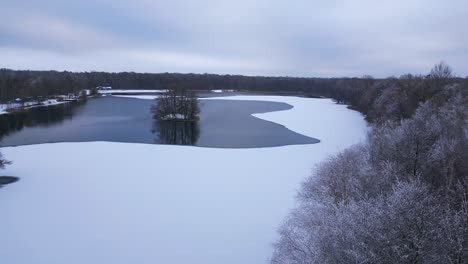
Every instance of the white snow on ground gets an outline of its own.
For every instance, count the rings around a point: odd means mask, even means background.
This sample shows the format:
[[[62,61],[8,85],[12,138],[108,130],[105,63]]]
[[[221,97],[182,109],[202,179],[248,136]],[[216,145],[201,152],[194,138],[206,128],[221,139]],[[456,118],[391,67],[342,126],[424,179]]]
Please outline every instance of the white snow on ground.
[[[186,116],[182,114],[169,114],[162,118],[164,120],[185,120],[186,118]]]
[[[221,90],[217,89],[219,90],[210,90],[211,92],[216,93],[230,92],[234,92],[234,90]]]
[[[128,98],[141,99],[148,100],[153,100],[157,98],[159,96],[155,95],[111,95],[115,97]]]
[[[0,114],[4,114],[8,113],[7,109],[24,108],[29,108],[47,106],[56,105],[65,103],[69,103],[66,101],[59,101],[55,99],[48,99],[48,100],[37,102],[39,101],[35,101],[27,102],[23,104],[16,103],[8,104],[0,104]]]
[[[0,114],[4,114],[9,112],[6,111],[8,108],[6,104],[0,104]]]
[[[141,89],[135,90],[129,90],[119,89],[115,89],[113,90],[98,90],[98,93],[103,94],[121,93],[130,93],[128,94],[135,93],[140,93],[138,94],[147,93],[163,93],[168,91],[166,90],[139,90]]]
[[[228,264],[252,264],[265,263],[272,251],[271,243],[275,241],[277,228],[294,204],[295,192],[316,163],[326,158],[328,154],[360,141],[366,136],[366,124],[361,115],[327,99],[311,99],[294,97],[238,96],[224,99],[245,100],[260,100],[284,102],[294,106],[291,110],[255,115],[261,118],[282,124],[295,131],[321,140],[319,144],[252,149],[219,149],[179,146],[117,143],[104,142],[48,144],[2,148],[3,155],[15,162],[1,174],[21,177],[20,181],[0,189],[0,210],[2,229],[0,237],[0,258],[2,263],[68,264],[101,263]]]
[[[112,90],[98,90],[98,93],[103,94],[107,94],[118,93],[122,94],[126,93],[130,94],[135,93],[141,94],[148,93],[163,93],[169,91],[167,90],[145,90],[137,89],[133,90],[123,89],[114,89]],[[210,90],[211,92],[216,93],[230,92],[234,92],[234,90],[222,90],[219,89],[215,90]]]
[[[61,104],[68,103],[70,102],[64,101],[59,101],[55,99],[48,99],[48,100],[40,102],[40,104],[39,105],[35,105],[32,107],[48,106]]]

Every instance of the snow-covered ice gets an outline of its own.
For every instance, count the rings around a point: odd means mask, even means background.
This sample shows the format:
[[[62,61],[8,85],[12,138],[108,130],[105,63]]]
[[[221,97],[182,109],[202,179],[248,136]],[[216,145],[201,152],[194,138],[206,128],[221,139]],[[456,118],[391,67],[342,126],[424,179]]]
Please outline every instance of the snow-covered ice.
[[[218,89],[214,90],[210,90],[211,92],[216,93],[230,92],[234,92],[234,90],[225,90]]]
[[[160,96],[154,95],[113,95],[114,97],[129,98],[140,99],[149,100],[153,100],[159,97]]]
[[[122,94],[127,93],[131,94],[132,93],[136,93],[140,94],[147,93],[163,93],[168,91],[166,90],[143,90],[139,89],[137,90],[119,89],[115,89],[111,90],[98,90],[98,93],[101,94],[105,94],[120,93]]]
[[[367,129],[362,115],[330,100],[276,96],[236,96],[223,98],[233,100],[261,100],[287,103],[295,107],[289,110],[255,115],[258,117],[284,125],[292,130],[321,140],[318,144],[252,149],[221,149],[180,146],[100,142],[47,144],[2,148],[3,154],[15,163],[5,169],[2,174],[22,177],[20,181],[0,189],[0,214],[3,228],[0,237],[0,259],[2,263],[32,263],[39,264],[70,263],[149,263],[252,264],[265,263],[272,252],[271,243],[275,241],[277,228],[294,204],[294,197],[301,181],[307,177],[315,164],[330,154],[363,140]]]

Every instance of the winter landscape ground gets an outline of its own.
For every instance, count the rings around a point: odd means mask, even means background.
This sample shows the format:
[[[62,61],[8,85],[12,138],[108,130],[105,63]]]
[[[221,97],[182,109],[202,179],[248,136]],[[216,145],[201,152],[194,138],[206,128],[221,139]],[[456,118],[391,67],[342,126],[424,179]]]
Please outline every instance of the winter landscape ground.
[[[362,115],[330,100],[279,96],[236,96],[222,98],[232,100],[256,100],[284,102],[293,106],[291,110],[254,115],[259,118],[281,124],[296,132],[319,139],[321,143],[315,144],[253,149],[219,149],[179,146],[101,142],[48,144],[1,148],[2,154],[15,162],[4,170],[4,174],[21,177],[20,181],[1,189],[0,208],[3,229],[0,238],[0,255],[3,263],[174,263],[225,263],[265,263],[272,254],[272,244],[277,238],[276,230],[294,204],[294,196],[301,183],[310,173],[315,164],[332,154],[364,139],[368,128]]]

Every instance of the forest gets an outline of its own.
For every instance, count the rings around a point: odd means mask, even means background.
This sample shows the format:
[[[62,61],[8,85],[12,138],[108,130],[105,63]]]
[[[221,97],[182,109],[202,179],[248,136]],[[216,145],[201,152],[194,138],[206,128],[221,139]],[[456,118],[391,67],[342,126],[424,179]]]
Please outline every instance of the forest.
[[[279,230],[280,238],[276,243],[271,263],[297,264],[304,263],[466,263],[468,225],[468,168],[467,119],[468,111],[467,82],[455,79],[449,66],[440,62],[426,77],[405,75],[398,79],[384,81],[361,94],[361,100],[355,101],[353,105],[365,113],[373,123],[366,141],[329,158],[314,169],[312,175],[304,181],[297,196],[297,205],[284,222]]]
[[[77,93],[83,89],[88,89],[100,86],[110,86],[114,89],[165,89],[174,85],[189,90],[208,90],[217,89],[243,91],[285,93],[297,93],[311,97],[323,97],[332,98],[341,103],[347,104],[366,115],[368,120],[408,118],[414,113],[419,103],[424,102],[438,93],[443,86],[450,83],[456,83],[466,87],[468,78],[454,77],[450,71],[448,77],[442,68],[437,74],[418,75],[406,74],[399,77],[391,77],[383,79],[377,79],[370,76],[364,76],[360,78],[303,78],[281,77],[254,77],[235,75],[195,74],[163,73],[158,74],[126,72],[117,73],[95,72],[21,71],[0,69],[0,102],[4,102],[19,98],[43,96],[72,93]],[[441,62],[438,67],[449,67]],[[377,100],[382,100],[378,103],[373,104]]]

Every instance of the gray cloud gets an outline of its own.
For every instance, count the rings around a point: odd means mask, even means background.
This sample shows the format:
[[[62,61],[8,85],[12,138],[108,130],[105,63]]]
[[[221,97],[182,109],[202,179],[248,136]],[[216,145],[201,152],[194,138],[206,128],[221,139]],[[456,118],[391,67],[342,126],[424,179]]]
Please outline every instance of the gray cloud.
[[[3,67],[26,69],[90,70],[121,71],[127,70],[151,72],[206,72],[257,75],[324,76],[358,76],[369,74],[379,77],[402,74],[407,72],[426,73],[431,66],[443,59],[454,67],[458,75],[467,75],[468,39],[467,19],[468,2],[461,0],[440,1],[430,0],[409,0],[379,1],[365,0],[295,1],[239,0],[235,1],[213,0],[174,0],[168,1],[140,0],[62,1],[54,0],[34,1],[19,0],[2,4],[3,20],[9,22],[0,24],[0,55]]]

